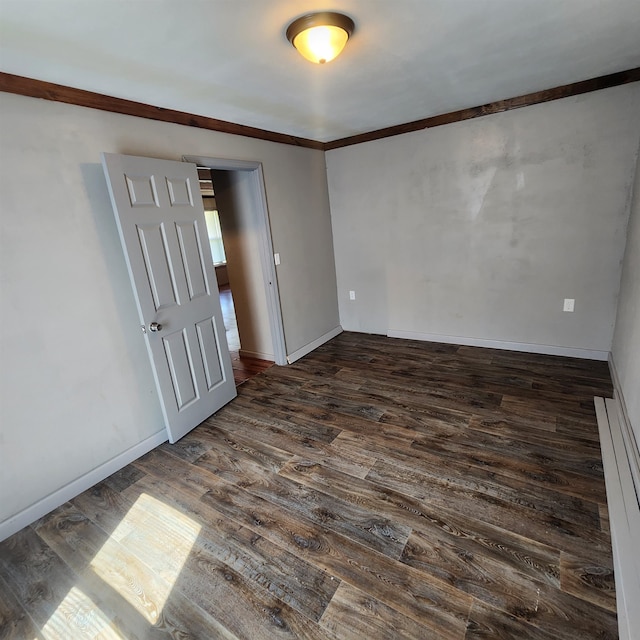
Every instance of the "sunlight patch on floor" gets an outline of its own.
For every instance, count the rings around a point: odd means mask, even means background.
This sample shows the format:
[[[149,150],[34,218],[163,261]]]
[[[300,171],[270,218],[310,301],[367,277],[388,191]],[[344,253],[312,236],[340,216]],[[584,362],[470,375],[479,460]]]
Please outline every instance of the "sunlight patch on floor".
[[[138,615],[149,625],[153,626],[161,619],[162,611],[199,534],[201,526],[179,511],[146,494],[141,494],[92,560],[88,568],[90,575],[83,573],[86,583],[95,585],[95,577],[108,585],[109,589],[97,588],[101,598],[97,603],[78,586],[72,588],[50,617],[42,631],[46,640],[68,640],[72,638],[98,638],[109,640],[122,638],[117,619],[134,619],[134,626],[139,627]]]
[[[157,622],[167,599],[200,532],[200,525],[177,510],[146,494],[142,493],[91,563],[90,568],[125,599],[152,625]]]
[[[93,601],[77,587],[73,587],[47,622],[42,631],[44,637],[48,640],[66,640],[79,637],[94,638],[100,638],[106,640],[113,640],[120,639],[121,635],[111,628],[109,619]]]

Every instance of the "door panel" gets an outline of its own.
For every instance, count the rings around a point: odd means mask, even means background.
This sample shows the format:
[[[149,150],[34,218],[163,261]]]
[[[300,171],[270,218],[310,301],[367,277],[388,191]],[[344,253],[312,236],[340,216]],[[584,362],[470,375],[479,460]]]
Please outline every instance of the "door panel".
[[[137,227],[147,275],[156,311],[163,308],[168,308],[178,304],[178,298],[176,294],[175,275],[172,271],[165,234],[161,224],[139,225]]]
[[[177,223],[176,226],[187,283],[190,299],[205,295],[209,295],[209,289],[206,277],[204,260],[198,238],[196,223]]]
[[[223,368],[219,358],[218,335],[215,316],[196,324],[199,345],[201,353],[208,390],[212,390],[216,386],[224,382]]]
[[[126,182],[131,204],[132,207],[145,206],[159,206],[155,185],[155,181],[153,176],[134,176],[126,175]]]
[[[162,339],[174,389],[178,408],[180,410],[192,402],[197,399],[197,386],[193,369],[189,354],[189,348],[187,342],[186,330],[183,329],[171,335],[163,337]]]
[[[103,154],[103,164],[118,227],[159,394],[170,442],[174,442],[233,398],[236,392],[221,311],[217,285],[206,229],[196,167],[187,163],[109,154]]]
[[[184,205],[193,206],[193,198],[191,181],[180,178],[173,178],[167,177],[166,179],[170,200],[171,206]],[[199,186],[197,182],[198,188],[198,195],[199,193]]]

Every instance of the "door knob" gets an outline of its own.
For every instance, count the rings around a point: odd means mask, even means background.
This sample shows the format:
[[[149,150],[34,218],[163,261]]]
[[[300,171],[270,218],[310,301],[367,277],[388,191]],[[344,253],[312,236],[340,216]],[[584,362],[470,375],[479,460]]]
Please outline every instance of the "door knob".
[[[163,328],[162,324],[156,322],[152,322],[149,326],[149,330],[152,332],[160,332]]]

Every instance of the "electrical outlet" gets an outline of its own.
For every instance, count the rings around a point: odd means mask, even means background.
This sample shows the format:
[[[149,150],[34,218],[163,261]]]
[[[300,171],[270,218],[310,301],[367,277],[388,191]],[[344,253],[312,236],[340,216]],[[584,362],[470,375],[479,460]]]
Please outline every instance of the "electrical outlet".
[[[356,295],[355,291],[351,290],[350,292],[349,290],[349,299],[352,301],[356,299]]]
[[[279,266],[281,262],[279,253],[274,253],[274,262],[276,266]]]
[[[566,312],[574,312],[575,300],[576,299],[564,299],[563,311]]]

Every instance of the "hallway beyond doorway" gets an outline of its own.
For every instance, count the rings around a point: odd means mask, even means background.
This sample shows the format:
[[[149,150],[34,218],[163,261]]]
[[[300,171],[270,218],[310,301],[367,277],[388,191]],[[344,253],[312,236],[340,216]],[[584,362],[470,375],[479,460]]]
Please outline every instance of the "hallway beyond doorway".
[[[220,287],[220,301],[227,340],[232,362],[235,382],[237,386],[249,379],[271,367],[274,363],[273,361],[263,360],[244,356],[240,357],[240,342],[232,294],[229,285],[224,285]]]

